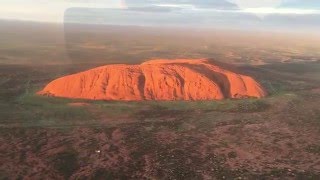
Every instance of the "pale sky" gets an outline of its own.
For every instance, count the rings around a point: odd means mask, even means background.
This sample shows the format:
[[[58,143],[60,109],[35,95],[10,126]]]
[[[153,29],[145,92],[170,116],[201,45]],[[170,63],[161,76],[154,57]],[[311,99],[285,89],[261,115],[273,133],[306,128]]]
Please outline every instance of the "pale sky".
[[[0,13],[0,19],[25,20],[45,22],[59,22],[57,23],[63,22],[64,15],[65,11],[69,8],[75,7],[98,8],[122,8],[121,0],[1,0]]]
[[[320,0],[242,0],[167,0],[1,0],[0,13],[0,19],[23,20],[46,22],[50,22],[63,23],[66,10],[70,8],[82,7],[83,8],[111,8],[122,9],[139,6],[147,6],[143,9],[148,11],[147,7],[181,8],[188,9],[188,12],[198,13],[200,11],[204,11],[210,13],[217,13],[221,12],[226,13],[236,13],[240,14],[243,13],[256,15],[258,17],[263,18],[269,15],[280,15],[278,14],[286,15],[291,17],[295,15],[312,16],[316,16],[320,14]]]

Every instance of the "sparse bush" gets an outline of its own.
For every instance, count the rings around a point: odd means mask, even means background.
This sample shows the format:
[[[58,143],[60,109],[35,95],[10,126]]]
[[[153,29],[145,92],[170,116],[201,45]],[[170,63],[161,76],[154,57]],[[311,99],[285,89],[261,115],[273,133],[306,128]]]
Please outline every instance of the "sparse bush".
[[[67,179],[73,174],[75,170],[79,167],[77,157],[77,153],[74,151],[66,151],[68,152],[63,152],[59,153],[54,156],[50,158],[55,169],[62,174]]]
[[[228,158],[232,158],[233,159],[237,157],[237,153],[234,151],[232,151],[228,153]]]
[[[318,145],[312,144],[314,145],[310,145],[306,147],[306,151],[310,153],[316,154],[320,155],[320,145]]]
[[[270,105],[265,102],[261,100],[250,100],[248,101],[242,101],[241,103],[237,104],[237,106],[236,111],[239,112],[260,112],[266,110],[269,106]]]

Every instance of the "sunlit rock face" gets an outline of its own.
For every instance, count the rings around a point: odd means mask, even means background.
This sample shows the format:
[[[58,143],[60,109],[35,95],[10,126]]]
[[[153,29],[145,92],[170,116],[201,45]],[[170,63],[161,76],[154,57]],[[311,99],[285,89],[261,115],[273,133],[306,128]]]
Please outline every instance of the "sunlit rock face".
[[[176,60],[155,60],[147,61],[139,65],[128,65],[120,64],[108,65],[96,68],[86,71],[62,77],[51,82],[42,90],[37,94],[58,97],[98,100],[122,100],[129,101],[152,100],[219,100],[227,98],[243,98],[252,97],[261,98],[267,95],[262,86],[251,77],[236,73],[211,63],[205,59],[178,59]]]

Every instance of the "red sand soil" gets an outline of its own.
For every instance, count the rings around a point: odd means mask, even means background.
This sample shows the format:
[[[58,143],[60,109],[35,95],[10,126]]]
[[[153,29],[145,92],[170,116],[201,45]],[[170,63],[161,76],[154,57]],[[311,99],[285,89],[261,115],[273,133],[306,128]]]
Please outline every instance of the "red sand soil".
[[[218,100],[228,98],[240,98],[253,97],[260,98],[266,96],[266,93],[261,85],[251,77],[235,73],[231,71],[211,63],[205,59],[179,59],[175,60],[153,60],[145,62],[139,65],[126,65],[122,64],[108,65],[96,68],[83,72],[62,77],[51,82],[42,90],[37,94],[57,97],[76,98],[98,100],[125,100],[129,101],[136,100]]]

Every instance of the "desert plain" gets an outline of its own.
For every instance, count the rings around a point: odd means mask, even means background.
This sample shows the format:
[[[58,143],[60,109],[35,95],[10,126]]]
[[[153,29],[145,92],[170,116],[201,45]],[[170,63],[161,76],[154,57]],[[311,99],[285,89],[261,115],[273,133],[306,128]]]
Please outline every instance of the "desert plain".
[[[244,31],[238,32],[207,29],[190,30],[180,29],[158,29],[152,28],[104,26],[95,27],[73,24],[63,26],[43,23],[28,23],[4,21],[0,29],[0,179],[318,179],[320,175],[320,36],[297,34],[287,34],[264,32],[255,33]],[[268,95],[262,98],[252,98],[192,101],[124,101],[76,99],[43,96],[36,94],[54,79],[109,64],[140,64],[148,60],[159,58],[172,59],[190,58],[188,59],[208,58],[235,66],[237,71],[252,77],[264,87]]]

